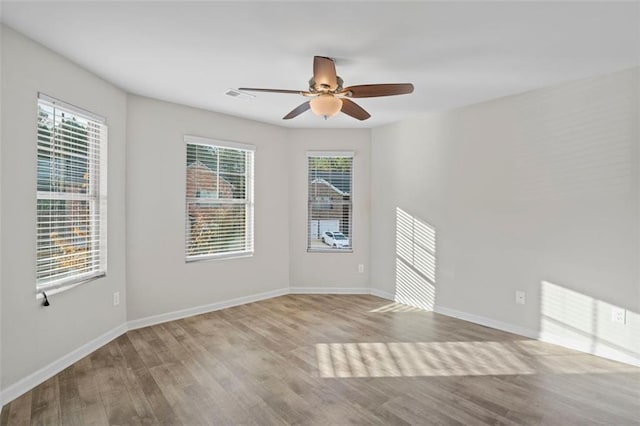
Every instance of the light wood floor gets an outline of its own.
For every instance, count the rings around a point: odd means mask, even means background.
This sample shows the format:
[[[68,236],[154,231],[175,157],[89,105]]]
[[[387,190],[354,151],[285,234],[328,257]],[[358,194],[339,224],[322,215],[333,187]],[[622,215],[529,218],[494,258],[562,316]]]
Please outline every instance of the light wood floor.
[[[623,425],[640,424],[640,369],[439,315],[406,307],[372,296],[290,295],[128,332],[4,407],[0,425],[120,425],[155,424],[178,425],[221,424],[338,424],[430,424]]]

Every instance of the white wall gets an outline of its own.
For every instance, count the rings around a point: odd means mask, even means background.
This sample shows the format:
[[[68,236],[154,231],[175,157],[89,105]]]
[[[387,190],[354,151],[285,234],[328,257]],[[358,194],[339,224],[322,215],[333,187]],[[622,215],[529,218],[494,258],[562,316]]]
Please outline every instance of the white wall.
[[[127,243],[128,317],[129,321],[288,287],[289,280],[288,171],[287,133],[285,129],[275,126],[146,98],[130,95],[128,99],[127,164]],[[186,147],[183,139],[185,134],[244,143],[255,145],[255,254],[251,257],[185,263],[185,165]]]
[[[372,131],[372,286],[393,293],[401,279],[396,269],[396,207],[436,230],[436,252],[435,297],[436,309],[491,321],[592,352],[640,360],[639,208],[638,159],[638,68],[548,88],[458,109],[438,116],[424,116]],[[620,306],[628,310],[628,325],[611,323],[611,306]],[[514,291],[525,290],[528,299],[524,306],[514,304]]]
[[[2,356],[3,350],[3,345],[2,332],[3,328],[2,299],[3,301],[2,292],[3,285],[2,280],[2,235],[2,174],[0,170],[0,394],[2,390],[3,362]],[[0,167],[2,164],[3,136],[2,129],[2,102],[1,98],[2,92],[2,76],[3,72],[2,59],[2,55],[0,50]],[[0,46],[3,46],[3,32],[0,27]],[[2,14],[2,4],[0,4],[0,18]],[[1,399],[0,404],[2,404]]]
[[[2,28],[2,148],[1,171],[2,217],[1,261],[2,305],[2,355],[1,388],[5,389],[19,380],[126,321],[125,306],[112,307],[112,295],[116,290],[125,293],[125,169],[126,97],[124,92],[39,45],[7,28]],[[37,95],[39,91],[89,110],[105,117],[109,126],[108,225],[108,256],[109,268],[107,276],[52,297],[50,307],[44,308],[36,298],[36,249],[36,137]]]
[[[303,287],[331,289],[366,288],[369,283],[370,182],[370,131],[366,129],[297,129],[289,131],[288,160],[290,195],[289,205],[290,253],[290,286],[296,288]],[[353,169],[353,227],[352,253],[307,253],[308,216],[307,211],[308,190],[307,185],[308,177],[306,152],[313,151],[355,151]],[[365,264],[365,273],[358,273],[358,264]]]

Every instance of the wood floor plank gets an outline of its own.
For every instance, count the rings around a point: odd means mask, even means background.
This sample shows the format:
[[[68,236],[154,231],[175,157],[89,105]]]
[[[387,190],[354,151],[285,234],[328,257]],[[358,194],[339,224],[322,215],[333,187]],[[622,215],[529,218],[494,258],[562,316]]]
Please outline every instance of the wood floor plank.
[[[289,295],[130,331],[3,407],[0,426],[31,425],[224,425],[228,424],[283,425],[409,425],[414,424],[479,425],[640,425],[640,369],[367,295]]]
[[[91,355],[91,359],[98,388],[99,395],[105,410],[109,424],[118,425],[138,425],[143,423],[137,412],[124,376],[124,361],[116,340],[96,351]]]
[[[10,407],[8,406],[6,407],[0,408],[0,426],[5,426],[8,424],[9,418]]]
[[[135,409],[139,417],[143,418],[143,423],[148,422],[155,424],[170,425],[179,425],[180,422],[168,403],[160,388],[151,375],[127,335],[120,337],[117,341],[120,351],[122,352],[126,367],[125,372],[125,380],[131,393]]]
[[[96,378],[90,356],[88,356],[73,364],[73,371],[76,378],[78,390],[78,395],[81,401],[82,411],[83,425],[90,425],[101,426],[108,425],[108,420],[105,408],[100,397]]]
[[[76,366],[72,366],[59,373],[58,378],[60,397],[60,412],[62,424],[72,426],[83,426],[82,406],[82,402],[80,398],[76,374],[74,371]]]
[[[0,426],[5,426],[8,424],[9,418],[10,407],[8,406],[6,407],[0,408]]]
[[[397,397],[384,404],[388,408],[400,417],[412,424],[432,424],[462,426],[465,424],[455,419],[431,401],[422,399],[418,400],[417,400],[409,394]]]
[[[60,409],[60,397],[58,383],[59,376],[54,376],[35,388],[32,395],[31,408],[31,425],[36,426],[44,426],[54,424],[61,424]]]
[[[200,339],[195,339],[186,331],[190,327],[183,322],[175,322],[166,325],[167,329],[176,339],[188,353],[189,359],[193,361],[185,364],[201,386],[206,389],[208,395],[215,405],[215,409],[223,414],[226,418],[231,419],[236,423],[249,424],[285,424],[284,420],[261,400],[250,387],[248,383],[239,379],[226,367],[222,361],[216,358],[200,344]],[[261,416],[251,415],[259,411]]]
[[[31,424],[32,408],[32,392],[28,392],[12,402],[10,406],[5,406],[2,411],[2,425],[4,426],[8,425],[27,426]]]

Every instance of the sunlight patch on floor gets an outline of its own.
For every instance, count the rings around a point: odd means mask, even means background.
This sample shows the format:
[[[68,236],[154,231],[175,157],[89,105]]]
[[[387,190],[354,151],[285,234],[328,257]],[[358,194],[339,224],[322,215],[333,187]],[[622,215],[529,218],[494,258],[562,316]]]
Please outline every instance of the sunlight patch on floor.
[[[586,355],[561,348],[558,352],[538,351],[538,346],[546,344],[540,342],[523,340],[523,341],[489,342],[422,342],[324,343],[316,344],[316,353],[320,378],[403,377],[476,376],[503,375],[559,374],[577,374],[623,372],[638,372],[637,368],[593,358],[594,362],[585,362]],[[581,362],[575,363],[579,357]]]
[[[390,312],[424,312],[424,309],[419,308],[399,303],[394,302],[387,304],[371,310],[369,312],[381,313]]]

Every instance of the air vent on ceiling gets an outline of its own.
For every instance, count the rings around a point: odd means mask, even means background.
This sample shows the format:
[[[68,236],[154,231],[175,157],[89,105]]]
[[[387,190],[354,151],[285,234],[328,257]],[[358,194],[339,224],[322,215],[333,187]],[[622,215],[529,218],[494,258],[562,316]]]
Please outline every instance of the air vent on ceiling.
[[[228,96],[240,99],[249,100],[255,98],[255,95],[250,94],[234,89],[229,89],[224,93]]]

